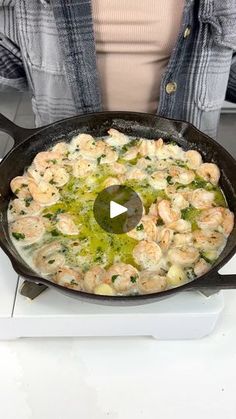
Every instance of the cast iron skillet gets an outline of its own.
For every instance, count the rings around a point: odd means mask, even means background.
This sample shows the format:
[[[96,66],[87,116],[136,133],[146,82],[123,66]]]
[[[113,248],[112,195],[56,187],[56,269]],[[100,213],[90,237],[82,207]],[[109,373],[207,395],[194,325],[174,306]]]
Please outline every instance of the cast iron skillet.
[[[46,149],[61,140],[69,141],[74,134],[80,132],[92,134],[94,136],[104,136],[111,126],[129,135],[148,138],[161,138],[169,140],[173,140],[185,149],[196,149],[201,153],[205,161],[217,163],[221,170],[221,185],[225,194],[231,210],[236,214],[236,162],[226,150],[212,139],[188,123],[164,118],[150,114],[127,112],[102,112],[73,117],[52,124],[42,128],[32,129],[26,129],[17,126],[0,114],[0,129],[11,135],[14,139],[14,146],[0,164],[0,245],[9,258],[16,272],[28,280],[61,290],[66,294],[79,299],[104,304],[119,304],[136,305],[154,301],[178,292],[189,290],[236,288],[236,275],[232,274],[223,276],[218,273],[219,269],[230,260],[236,251],[236,223],[228,241],[226,247],[211,270],[200,278],[196,279],[191,282],[176,288],[158,293],[137,296],[117,297],[96,295],[77,291],[60,286],[38,276],[21,258],[16,251],[9,237],[7,219],[7,209],[9,201],[12,195],[9,185],[12,178],[22,174],[25,167],[30,165],[34,157],[38,152]]]

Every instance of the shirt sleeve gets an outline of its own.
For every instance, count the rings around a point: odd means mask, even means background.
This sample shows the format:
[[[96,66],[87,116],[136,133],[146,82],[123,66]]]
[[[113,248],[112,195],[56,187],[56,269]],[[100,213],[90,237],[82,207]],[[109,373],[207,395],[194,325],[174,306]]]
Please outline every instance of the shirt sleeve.
[[[227,91],[226,94],[226,100],[231,102],[236,103],[236,51],[233,56],[233,57],[230,74],[229,78]]]

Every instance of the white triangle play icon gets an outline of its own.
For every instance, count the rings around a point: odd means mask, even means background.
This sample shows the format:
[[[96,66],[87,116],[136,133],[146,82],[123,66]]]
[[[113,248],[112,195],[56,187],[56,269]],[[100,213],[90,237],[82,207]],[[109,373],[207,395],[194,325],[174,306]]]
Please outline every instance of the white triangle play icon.
[[[126,212],[127,212],[127,208],[113,201],[110,201],[110,217],[111,219],[120,215]]]

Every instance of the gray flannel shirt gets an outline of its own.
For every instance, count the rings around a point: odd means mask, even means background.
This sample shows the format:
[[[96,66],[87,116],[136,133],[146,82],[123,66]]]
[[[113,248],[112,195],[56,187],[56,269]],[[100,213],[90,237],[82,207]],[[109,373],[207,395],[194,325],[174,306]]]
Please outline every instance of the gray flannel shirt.
[[[37,125],[43,125],[76,114],[103,110],[102,106],[96,64],[96,55],[91,8],[91,0],[4,0],[0,0],[0,91],[9,86],[22,90],[29,86],[33,93],[32,103]],[[225,96],[230,100],[236,102],[236,58],[233,54],[236,49],[236,0],[186,0],[180,32],[161,83],[160,100],[157,114],[165,116],[190,121],[200,129],[214,137],[216,132],[221,107]]]

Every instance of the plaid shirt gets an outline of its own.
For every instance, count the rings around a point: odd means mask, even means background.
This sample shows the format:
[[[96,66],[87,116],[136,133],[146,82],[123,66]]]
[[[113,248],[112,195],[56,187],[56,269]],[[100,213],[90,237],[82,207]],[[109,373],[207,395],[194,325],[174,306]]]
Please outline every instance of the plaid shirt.
[[[91,7],[91,0],[8,0],[0,0],[0,90],[10,86],[22,90],[29,86],[33,93],[32,103],[36,118],[36,125],[43,125],[71,115],[102,110],[102,106],[96,64],[96,56]],[[233,54],[236,49],[236,0],[186,0],[180,32],[161,83],[160,102],[156,113],[160,115],[189,121],[210,135],[215,136],[221,107],[225,96],[230,100],[236,102],[236,58]]]

